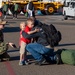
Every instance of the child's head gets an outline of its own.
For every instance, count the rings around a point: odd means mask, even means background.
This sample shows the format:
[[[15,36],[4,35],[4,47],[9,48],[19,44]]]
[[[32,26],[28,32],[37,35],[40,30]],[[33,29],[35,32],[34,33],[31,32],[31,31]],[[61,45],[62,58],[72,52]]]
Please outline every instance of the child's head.
[[[25,22],[21,22],[20,25],[20,29],[23,30],[24,30],[26,25]]]
[[[34,20],[32,18],[28,18],[27,22],[27,26],[30,28],[33,28],[34,26]]]

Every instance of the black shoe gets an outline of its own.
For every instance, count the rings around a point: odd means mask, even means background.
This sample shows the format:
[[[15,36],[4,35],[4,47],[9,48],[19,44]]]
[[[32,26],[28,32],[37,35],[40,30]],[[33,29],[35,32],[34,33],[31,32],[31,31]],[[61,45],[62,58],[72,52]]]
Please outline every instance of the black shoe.
[[[47,60],[43,59],[40,61],[35,61],[35,65],[39,65],[40,66],[46,62],[46,61]]]
[[[7,61],[11,60],[10,59],[10,57],[6,51],[3,55],[2,53],[2,60]]]
[[[61,58],[59,54],[56,54],[55,56],[55,60],[57,65],[61,63]]]

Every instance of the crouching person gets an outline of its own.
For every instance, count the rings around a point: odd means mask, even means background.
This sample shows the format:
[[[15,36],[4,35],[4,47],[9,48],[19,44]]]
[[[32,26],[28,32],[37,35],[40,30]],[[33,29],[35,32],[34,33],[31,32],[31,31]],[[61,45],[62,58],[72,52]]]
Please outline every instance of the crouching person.
[[[5,60],[9,60],[10,56],[7,54],[8,46],[14,47],[14,44],[10,42],[9,43],[5,43],[4,40],[3,30],[6,23],[7,22],[0,19],[0,61]]]
[[[49,46],[43,46],[42,44],[38,43],[31,43],[26,46],[26,50],[30,52],[34,58],[36,60],[35,65],[41,65],[45,63],[46,62],[45,55],[45,54],[50,53],[53,57],[54,53],[54,49],[53,48],[49,48]],[[49,58],[48,61],[50,61]]]
[[[45,35],[41,33],[41,37],[39,34],[38,40],[37,38],[36,42],[32,43],[30,43],[26,46],[26,50],[31,53],[31,54],[34,58],[36,61],[35,60],[35,65],[41,65],[46,63],[44,62],[52,63],[50,64],[54,63],[58,64],[59,62],[59,58],[54,50],[55,47],[51,47],[47,40],[46,39],[46,35]],[[24,38],[24,34],[23,32],[23,36]],[[35,33],[35,35],[36,35],[36,34]]]

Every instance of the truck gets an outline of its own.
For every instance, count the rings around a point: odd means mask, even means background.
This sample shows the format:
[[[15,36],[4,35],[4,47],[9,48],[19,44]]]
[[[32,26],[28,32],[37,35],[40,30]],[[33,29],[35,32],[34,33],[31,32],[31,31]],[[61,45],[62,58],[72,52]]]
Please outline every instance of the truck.
[[[50,15],[55,14],[53,13],[58,12],[59,9],[63,7],[63,4],[59,3],[61,2],[56,2],[52,0],[32,0],[32,1],[34,5],[35,11],[38,10],[40,10],[43,14]],[[22,12],[25,13],[24,8],[25,4],[26,6],[29,1],[30,0],[10,0],[11,4],[16,3],[19,5]]]
[[[70,17],[75,18],[75,0],[66,0],[64,3],[63,12],[64,20],[66,20]]]

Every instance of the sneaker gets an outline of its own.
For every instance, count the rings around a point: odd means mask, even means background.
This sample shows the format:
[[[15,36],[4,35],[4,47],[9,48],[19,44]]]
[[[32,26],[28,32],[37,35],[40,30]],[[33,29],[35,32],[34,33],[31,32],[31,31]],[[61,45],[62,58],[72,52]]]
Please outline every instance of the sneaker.
[[[21,62],[20,60],[19,65],[23,66],[21,65],[24,65],[22,60]]]
[[[55,60],[57,65],[61,63],[61,58],[59,54],[56,54],[55,56]]]
[[[15,19],[15,17],[12,18]]]
[[[6,19],[6,16],[4,16],[4,19]]]
[[[26,65],[30,64],[26,61],[24,61],[24,64]]]
[[[40,66],[46,62],[46,59],[43,58],[41,61],[37,61],[36,60],[35,65],[39,65]]]

